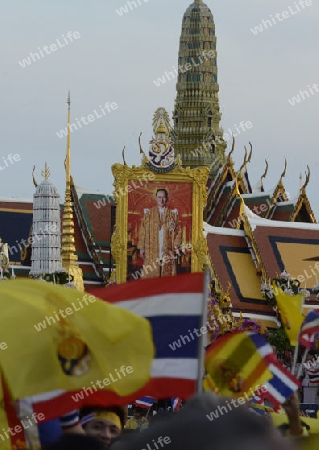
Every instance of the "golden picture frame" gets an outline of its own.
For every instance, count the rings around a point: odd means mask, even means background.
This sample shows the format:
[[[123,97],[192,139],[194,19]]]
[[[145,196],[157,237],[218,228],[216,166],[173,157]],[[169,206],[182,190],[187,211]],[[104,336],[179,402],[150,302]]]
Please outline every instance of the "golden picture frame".
[[[207,188],[206,186],[209,174],[209,168],[205,167],[201,167],[193,169],[180,167],[179,165],[169,172],[165,173],[156,173],[151,170],[145,165],[131,167],[117,163],[112,166],[112,171],[114,178],[114,195],[116,203],[116,221],[115,230],[112,236],[111,243],[111,252],[116,264],[116,274],[111,277],[119,284],[128,281],[128,250],[130,243],[129,215],[134,218],[135,211],[129,211],[129,196],[135,195],[140,192],[153,192],[155,188],[163,189],[161,186],[173,186],[175,193],[177,190],[175,186],[184,188],[187,183],[190,187],[189,192],[191,192],[190,209],[192,209],[182,216],[191,216],[191,232],[188,233],[187,240],[191,235],[191,251],[190,272],[197,272],[203,271],[207,265],[208,252],[207,243],[203,231],[203,212],[207,199]],[[186,231],[184,230],[184,239],[186,239]]]

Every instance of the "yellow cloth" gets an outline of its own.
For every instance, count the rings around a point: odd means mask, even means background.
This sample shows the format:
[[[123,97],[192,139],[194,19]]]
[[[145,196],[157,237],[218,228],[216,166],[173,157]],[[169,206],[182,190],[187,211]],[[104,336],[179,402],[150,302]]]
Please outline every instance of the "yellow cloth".
[[[310,426],[309,434],[311,435],[314,434],[318,434],[319,432],[319,420],[318,418],[314,418],[304,417],[302,416],[300,420]],[[289,424],[289,420],[287,415],[273,412],[274,413],[270,413],[274,426],[277,427],[284,424]]]
[[[285,294],[273,281],[273,288],[278,307],[280,311],[282,322],[291,345],[296,346],[298,342],[299,331],[304,320],[304,317],[302,313],[303,299],[303,295],[301,294],[296,295],[292,296]]]
[[[106,389],[111,390],[122,396],[129,395],[142,388],[149,381],[154,352],[151,326],[147,320],[121,308],[116,307],[94,297],[63,286],[32,280],[20,280],[0,282],[0,320],[1,340],[7,344],[7,349],[0,351],[0,366],[13,399],[21,398],[59,389],[66,390],[80,390],[84,387],[91,387],[96,380],[104,380]],[[43,327],[38,331],[40,322]]]
[[[132,416],[127,422],[125,426],[126,429],[134,429],[132,430],[139,429],[143,429],[148,427],[149,425],[149,424],[146,418],[142,417],[139,421],[133,417]]]
[[[205,360],[205,367],[207,375],[204,381],[204,389],[217,392],[221,395],[233,397],[243,397],[245,394],[250,395],[270,379],[272,375],[268,368],[267,364],[258,351],[253,341],[246,332],[240,332],[239,333],[227,334],[217,339],[211,346],[206,353]]]
[[[122,425],[119,417],[116,413],[109,411],[99,411],[94,413],[94,420],[103,420],[109,422],[110,422],[119,428],[120,431],[122,429]]]
[[[175,248],[180,248],[182,243],[182,231],[178,217],[178,213],[165,206],[162,220],[160,217],[158,205],[146,210],[141,225],[139,233],[138,249],[145,250],[145,258],[143,268],[142,278],[150,278],[162,276],[176,275],[176,257]],[[162,267],[159,262],[159,251],[160,247],[159,238],[159,230],[162,225],[163,231],[162,264]]]

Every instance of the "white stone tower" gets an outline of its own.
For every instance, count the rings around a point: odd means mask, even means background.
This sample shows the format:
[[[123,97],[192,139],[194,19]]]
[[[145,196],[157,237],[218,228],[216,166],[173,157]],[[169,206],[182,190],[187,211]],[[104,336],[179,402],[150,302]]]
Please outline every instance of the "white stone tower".
[[[44,180],[37,187],[34,195],[33,210],[33,217],[32,238],[31,243],[32,247],[31,266],[30,276],[36,277],[51,273],[62,272],[61,249],[61,228],[59,195],[55,186],[49,180],[50,172],[46,163],[42,173]]]

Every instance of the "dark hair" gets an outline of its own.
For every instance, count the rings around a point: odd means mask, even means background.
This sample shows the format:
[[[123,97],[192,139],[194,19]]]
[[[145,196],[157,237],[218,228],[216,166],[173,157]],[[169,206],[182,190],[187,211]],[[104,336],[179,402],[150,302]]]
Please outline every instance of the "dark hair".
[[[208,450],[215,447],[219,450],[228,450],[233,448],[237,450],[249,450],[255,448],[259,450],[290,450],[290,442],[282,437],[269,421],[248,411],[244,406],[233,407],[230,399],[221,398],[211,393],[205,393],[196,396],[187,402],[181,411],[173,415],[171,420],[156,423],[143,432],[132,437],[128,444],[124,443],[123,450],[139,450],[147,447],[147,443],[151,443],[153,438],[166,437],[170,439],[170,450],[191,450],[195,449]]]
[[[44,450],[88,450],[86,449],[95,450],[105,450],[105,447],[103,443],[99,441],[95,438],[84,434],[73,433],[69,433],[61,436],[58,440],[53,443],[45,445],[41,448]]]
[[[105,411],[106,412],[112,412],[116,414],[120,419],[121,424],[123,428],[125,424],[127,415],[125,407],[119,406],[108,407],[98,406],[93,406],[91,407],[86,407],[80,410],[79,415],[80,419],[92,413]]]
[[[164,188],[159,188],[158,190],[157,188],[156,195],[157,197],[157,193],[160,191],[164,191],[165,193],[166,198],[168,199],[168,191]]]
[[[144,415],[144,414],[147,410],[144,408],[139,407],[137,406],[133,406],[132,411],[132,412],[136,411],[134,412],[139,412],[140,414]]]

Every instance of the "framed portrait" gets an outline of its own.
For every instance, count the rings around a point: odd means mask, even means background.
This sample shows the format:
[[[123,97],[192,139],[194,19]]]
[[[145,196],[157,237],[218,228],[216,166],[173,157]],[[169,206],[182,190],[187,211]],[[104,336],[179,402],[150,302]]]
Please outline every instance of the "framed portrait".
[[[142,278],[153,278],[203,270],[207,255],[207,247],[206,240],[203,234],[203,210],[207,199],[206,188],[209,169],[202,167],[194,169],[178,167],[168,173],[155,173],[146,166],[135,167],[131,168],[125,165],[115,164],[112,168],[115,189],[114,194],[116,201],[116,227],[112,238],[111,247],[112,254],[116,262],[116,282],[121,283]]]

